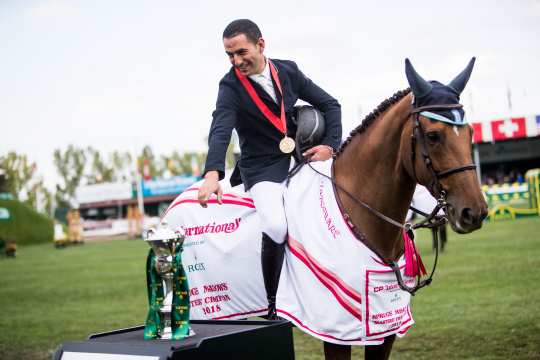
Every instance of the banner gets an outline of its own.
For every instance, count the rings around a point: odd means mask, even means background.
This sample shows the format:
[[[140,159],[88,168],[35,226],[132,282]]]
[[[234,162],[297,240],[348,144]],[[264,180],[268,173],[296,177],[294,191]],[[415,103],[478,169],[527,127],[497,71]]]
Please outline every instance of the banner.
[[[168,195],[177,195],[199,180],[200,180],[200,177],[192,176],[176,176],[166,179],[158,179],[147,181],[142,181],[142,191],[143,197],[148,197]]]
[[[78,204],[84,204],[120,200],[128,200],[132,198],[132,185],[128,182],[124,182],[120,183],[105,183],[82,186],[76,189],[75,197]]]
[[[488,219],[494,220],[505,219],[514,219],[518,217],[540,215],[540,210],[538,205],[540,201],[539,181],[540,173],[539,169],[528,170],[525,177],[526,183],[518,183],[486,186],[488,185],[481,186],[485,195],[489,210],[488,215]]]

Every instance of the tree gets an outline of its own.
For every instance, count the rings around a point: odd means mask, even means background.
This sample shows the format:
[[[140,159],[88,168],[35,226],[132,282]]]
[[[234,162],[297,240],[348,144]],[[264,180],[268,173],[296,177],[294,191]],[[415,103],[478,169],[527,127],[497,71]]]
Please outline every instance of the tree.
[[[206,153],[200,152],[191,152],[185,153],[181,155],[175,150],[170,156],[164,155],[161,158],[161,163],[166,165],[168,171],[170,175],[174,176],[181,175],[192,175],[199,176],[203,166],[206,157]]]
[[[29,162],[27,156],[23,154],[18,154],[14,152],[10,152],[5,156],[0,157],[0,168],[4,169],[6,180],[6,190],[17,200],[26,203],[38,211],[50,214],[52,207],[52,194],[44,185],[43,178],[37,174],[37,164]]]
[[[114,166],[110,165],[111,161],[107,164],[102,157],[100,152],[92,147],[87,147],[87,155],[90,162],[90,171],[88,175],[86,175],[87,183],[90,184],[94,184],[107,182],[111,182],[115,180],[115,172]]]
[[[114,151],[111,155],[112,166],[114,170],[115,181],[131,181],[133,178],[132,157],[129,152]]]
[[[53,200],[53,196],[51,192],[45,187],[43,179],[39,177],[39,180],[35,181],[33,185],[29,189],[25,202],[38,211],[46,214],[52,217]]]
[[[29,163],[27,156],[23,154],[21,155],[12,151],[6,155],[0,157],[0,166],[5,172],[7,187],[7,191],[16,199],[27,198],[28,192],[24,189],[29,183],[34,175],[36,168],[36,163]]]
[[[59,149],[54,150],[54,163],[61,178],[63,183],[56,185],[56,192],[55,197],[58,207],[70,208],[73,203],[76,189],[80,184],[83,177],[84,168],[87,160],[84,149],[78,148],[70,144],[67,149],[63,152]]]
[[[109,182],[124,181],[129,181],[133,178],[131,162],[132,162],[132,158],[129,152],[114,151],[107,156],[106,160],[99,151],[89,146],[86,151],[88,160],[90,161],[89,168],[85,176],[88,184],[93,184]]]

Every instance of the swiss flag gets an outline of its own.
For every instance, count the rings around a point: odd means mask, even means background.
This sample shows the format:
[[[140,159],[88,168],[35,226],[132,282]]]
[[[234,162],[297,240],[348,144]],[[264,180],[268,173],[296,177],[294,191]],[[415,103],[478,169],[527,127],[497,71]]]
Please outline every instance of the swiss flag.
[[[524,116],[519,118],[514,118],[503,120],[496,120],[491,122],[492,133],[493,135],[493,140],[495,141],[526,137],[526,122]]]
[[[473,133],[473,143],[479,143],[483,142],[483,136],[482,127],[482,123],[472,123]]]

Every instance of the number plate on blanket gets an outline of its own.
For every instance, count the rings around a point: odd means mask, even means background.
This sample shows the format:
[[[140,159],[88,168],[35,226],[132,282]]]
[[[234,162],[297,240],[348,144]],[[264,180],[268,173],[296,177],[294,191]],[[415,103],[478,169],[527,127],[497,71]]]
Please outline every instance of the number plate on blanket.
[[[410,307],[410,294],[400,289],[395,276],[391,270],[371,269],[366,269],[366,302],[365,306],[366,316],[366,337],[379,336],[386,336],[398,332],[405,332],[413,323]],[[409,286],[414,283],[414,279],[406,277],[404,279]]]

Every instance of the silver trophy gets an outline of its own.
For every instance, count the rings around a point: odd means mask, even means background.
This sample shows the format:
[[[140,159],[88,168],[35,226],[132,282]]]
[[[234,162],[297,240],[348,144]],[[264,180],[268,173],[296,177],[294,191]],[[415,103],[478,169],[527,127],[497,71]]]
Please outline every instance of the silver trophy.
[[[153,249],[156,257],[155,268],[161,279],[163,287],[163,294],[164,296],[162,305],[159,310],[161,320],[164,326],[163,332],[159,334],[159,338],[164,339],[172,339],[171,315],[171,311],[173,303],[173,280],[174,272],[173,261],[182,245],[185,239],[185,232],[180,228],[175,231],[171,229],[165,221],[162,221],[156,229],[149,229],[146,233],[145,240]],[[189,336],[194,335],[193,331],[189,328]],[[189,297],[189,291],[185,296]]]

